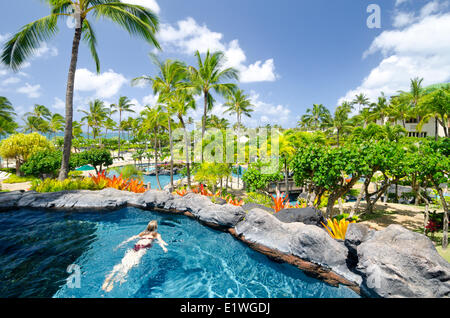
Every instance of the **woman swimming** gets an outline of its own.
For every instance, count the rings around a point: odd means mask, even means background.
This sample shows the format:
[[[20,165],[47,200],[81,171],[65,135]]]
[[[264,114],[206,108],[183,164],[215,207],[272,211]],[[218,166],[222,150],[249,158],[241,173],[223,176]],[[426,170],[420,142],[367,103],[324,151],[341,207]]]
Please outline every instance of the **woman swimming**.
[[[113,289],[115,281],[123,283],[127,274],[131,268],[139,264],[141,259],[152,245],[155,239],[158,245],[167,253],[166,247],[168,244],[162,240],[161,235],[157,231],[157,221],[151,221],[148,225],[145,231],[144,231],[138,235],[134,236],[123,242],[116,248],[118,248],[134,240],[140,239],[135,245],[133,249],[128,250],[123,259],[122,262],[114,267],[112,272],[108,275],[103,284],[102,289],[109,293]]]

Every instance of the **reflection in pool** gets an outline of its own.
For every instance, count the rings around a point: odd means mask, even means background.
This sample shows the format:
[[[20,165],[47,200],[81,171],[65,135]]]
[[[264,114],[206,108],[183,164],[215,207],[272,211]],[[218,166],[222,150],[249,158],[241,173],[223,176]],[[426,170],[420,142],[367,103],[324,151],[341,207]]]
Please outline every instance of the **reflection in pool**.
[[[274,263],[265,256],[252,250],[228,234],[210,229],[187,217],[158,214],[133,208],[128,208],[110,213],[69,213],[22,210],[0,213],[0,297],[96,297],[175,298],[188,297],[193,298],[216,297],[278,297],[282,298],[297,297],[359,297],[347,287],[334,288],[322,282],[306,276],[299,270],[287,264]],[[115,250],[122,241],[142,231],[150,220],[158,220],[161,236],[169,245],[166,255],[158,245],[153,246],[143,258],[140,264],[132,269],[123,285],[117,284],[110,294],[100,289],[106,276],[121,260],[127,249],[134,247],[132,241],[121,249]],[[66,271],[70,263],[81,267],[81,288],[69,288],[65,281],[69,275]]]

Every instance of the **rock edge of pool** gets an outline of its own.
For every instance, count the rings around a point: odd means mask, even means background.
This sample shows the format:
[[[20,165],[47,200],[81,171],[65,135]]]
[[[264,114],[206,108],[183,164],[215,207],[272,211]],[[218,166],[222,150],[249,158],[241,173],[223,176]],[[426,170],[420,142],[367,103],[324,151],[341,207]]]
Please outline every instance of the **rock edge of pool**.
[[[211,227],[227,232],[245,243],[251,248],[266,255],[273,260],[291,264],[302,270],[308,275],[321,280],[333,286],[345,285],[364,297],[450,297],[450,264],[439,255],[430,239],[424,235],[410,231],[398,225],[392,225],[381,231],[375,231],[362,224],[350,224],[344,241],[333,240],[321,227],[295,222],[286,224],[261,208],[256,207],[246,211],[241,207],[213,204],[209,198],[191,193],[183,197],[163,191],[152,190],[139,194],[110,189],[99,191],[66,191],[53,193],[21,192],[20,191],[0,193],[0,211],[7,211],[24,208],[68,211],[106,211],[132,207],[166,213],[183,214]]]

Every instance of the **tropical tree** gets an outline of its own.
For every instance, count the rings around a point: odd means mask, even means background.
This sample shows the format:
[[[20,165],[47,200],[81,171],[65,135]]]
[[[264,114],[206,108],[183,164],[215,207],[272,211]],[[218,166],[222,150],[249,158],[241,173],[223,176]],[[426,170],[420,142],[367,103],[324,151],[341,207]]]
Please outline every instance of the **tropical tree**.
[[[36,132],[47,133],[49,130],[49,123],[43,119],[35,116],[29,116],[25,118],[24,117],[24,122],[23,131],[28,133],[29,132]]]
[[[446,88],[442,88],[431,93],[423,97],[420,102],[418,106],[419,112],[422,116],[418,126],[418,130],[420,131],[425,123],[429,122],[433,118],[435,122],[435,139],[437,142],[438,136],[438,126],[440,125],[444,131],[445,137],[449,137],[448,129],[448,125],[450,110],[450,85]]]
[[[151,54],[150,56],[153,62],[157,67],[159,72],[157,76],[153,78],[148,76],[142,76],[133,80],[133,83],[142,82],[142,81],[150,83],[153,89],[153,94],[159,94],[158,102],[165,105],[167,114],[170,148],[170,181],[172,192],[174,188],[173,169],[173,149],[172,126],[172,120],[171,118],[174,113],[172,106],[172,100],[174,99],[175,91],[182,89],[186,89],[186,85],[182,86],[186,81],[188,75],[186,67],[182,62],[178,61],[167,60],[163,62],[159,61],[155,55]]]
[[[219,117],[215,115],[210,115],[212,116],[208,116],[206,122],[206,128],[215,128],[221,130],[225,130],[229,128],[230,124],[228,120],[224,118],[219,118]]]
[[[207,113],[212,110],[215,101],[211,93],[214,92],[222,96],[225,96],[230,94],[236,90],[236,84],[230,83],[224,83],[224,81],[239,80],[239,72],[233,68],[224,68],[225,57],[223,52],[216,52],[211,54],[209,50],[208,50],[203,61],[199,51],[195,53],[197,60],[197,68],[193,67],[194,66],[189,67],[190,77],[190,87],[192,88],[198,93],[202,94],[204,99],[204,104],[202,124],[202,141],[204,138],[206,127]],[[201,156],[201,160],[203,163],[203,150]]]
[[[152,107],[147,106],[145,110],[141,112],[141,116],[143,120],[140,130],[145,133],[153,132],[154,144],[154,154],[155,170],[155,174],[157,182],[159,189],[162,189],[159,178],[158,159],[158,150],[160,144],[160,140],[158,140],[158,136],[160,136],[165,127],[167,123],[167,113],[165,113],[160,105]]]
[[[23,115],[29,117],[33,117],[40,118],[38,119],[50,120],[52,115],[50,110],[45,106],[43,105],[35,104],[32,112],[28,112]]]
[[[327,122],[330,117],[330,112],[326,107],[321,104],[314,104],[312,108],[307,109],[306,114],[302,116],[299,122],[299,126],[314,130],[315,131],[319,129],[324,127],[323,123]]]
[[[122,113],[128,112],[131,113],[135,113],[135,111],[131,108],[136,105],[131,103],[131,101],[125,96],[121,96],[117,104],[113,104],[112,103],[111,108],[115,109],[119,114],[119,118],[118,131],[119,135],[118,136],[118,157],[120,157],[121,143],[122,120]]]
[[[412,112],[412,108],[410,103],[400,96],[392,98],[387,110],[387,113],[389,117],[394,123],[398,121],[402,123],[403,128],[406,128],[406,120],[411,117]]]
[[[7,120],[12,120],[15,115],[14,110],[14,108],[11,103],[6,97],[0,96],[0,118],[9,119]]]
[[[65,121],[63,116],[57,113],[54,114],[53,113],[49,121],[49,129],[51,133],[55,134],[64,130],[64,121]]]
[[[389,105],[386,97],[383,92],[382,95],[379,97],[377,102],[371,104],[371,110],[374,115],[374,118],[379,119],[380,119],[381,123],[381,125],[384,125],[386,117],[388,116],[388,109]]]
[[[50,15],[34,21],[26,25],[9,39],[4,46],[1,56],[2,62],[14,70],[18,70],[23,63],[41,46],[43,41],[47,41],[57,33],[58,29],[57,25],[58,20],[70,17],[75,20],[75,26],[67,84],[66,97],[64,148],[59,178],[61,180],[66,179],[69,169],[69,161],[71,153],[72,137],[73,103],[74,84],[80,41],[84,40],[88,46],[95,61],[97,72],[100,72],[100,64],[96,46],[96,36],[88,16],[90,12],[95,19],[103,18],[108,19],[122,27],[129,33],[140,37],[156,47],[160,48],[155,36],[158,29],[158,18],[151,10],[144,7],[112,0],[82,0],[78,1],[64,0],[45,0],[50,8]]]
[[[240,90],[240,89],[227,96],[227,102],[224,104],[227,108],[225,113],[235,114],[236,115],[238,130],[240,129],[242,120],[242,115],[249,117],[251,116],[251,112],[253,112],[252,105],[248,95],[245,95],[243,91],[244,90]]]
[[[188,187],[191,188],[191,180],[190,161],[191,155],[189,137],[184,117],[190,109],[195,110],[196,108],[196,103],[194,97],[185,90],[181,89],[182,90],[177,90],[172,99],[171,105],[173,110],[180,122],[181,127],[184,131],[185,146],[186,158],[186,166]]]
[[[108,116],[109,111],[107,107],[105,106],[104,102],[99,99],[95,99],[94,101],[89,102],[89,111],[83,110],[79,110],[86,115],[81,119],[87,121],[92,128],[93,132],[93,139],[96,139],[97,135],[101,146],[101,139],[100,130],[104,122]]]
[[[16,173],[19,177],[21,173],[20,167],[23,163],[27,161],[30,156],[39,151],[43,151],[52,150],[53,146],[51,142],[45,137],[36,132],[29,134],[16,134],[12,135],[6,139],[2,140],[0,144],[0,154],[3,158],[12,159],[16,160]]]
[[[349,118],[349,114],[351,111],[351,105],[348,103],[344,102],[342,105],[337,107],[335,111],[334,115],[331,119],[330,125],[334,130],[336,133],[337,142],[337,146],[340,147],[340,138],[342,134],[342,133],[350,131],[352,127],[351,122]]]
[[[351,103],[353,105],[359,105],[359,110],[357,111],[361,112],[361,110],[365,107],[363,106],[368,106],[370,105],[370,101],[368,97],[365,94],[361,93],[357,95],[356,95],[354,99]]]

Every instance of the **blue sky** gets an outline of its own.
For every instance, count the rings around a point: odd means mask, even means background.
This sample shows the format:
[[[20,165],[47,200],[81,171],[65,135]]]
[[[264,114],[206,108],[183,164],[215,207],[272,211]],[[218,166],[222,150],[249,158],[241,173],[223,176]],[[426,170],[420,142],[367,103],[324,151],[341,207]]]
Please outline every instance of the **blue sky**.
[[[277,123],[293,128],[300,116],[314,103],[322,103],[332,111],[343,100],[352,98],[356,93],[363,92],[374,100],[382,90],[388,95],[408,88],[409,79],[416,76],[425,77],[425,85],[450,80],[450,6],[448,0],[425,1],[421,0],[322,0],[308,1],[286,0],[269,1],[253,0],[128,0],[150,7],[160,14],[161,30],[158,36],[163,47],[161,58],[178,58],[190,64],[195,63],[193,52],[219,49],[225,52],[229,63],[241,71],[241,87],[250,95],[256,110],[253,117],[245,122],[251,126],[269,123]],[[132,38],[124,31],[107,21],[97,21],[95,25],[102,68],[100,75],[95,74],[95,66],[85,45],[81,46],[76,82],[75,103],[75,119],[81,117],[77,109],[85,108],[90,100],[99,97],[110,103],[116,102],[119,96],[125,95],[132,99],[139,111],[146,105],[155,103],[155,99],[149,87],[130,87],[130,79],[145,74],[154,76],[155,70],[147,55],[153,49],[140,39]],[[64,96],[73,32],[63,20],[59,25],[60,31],[54,39],[41,47],[18,74],[0,67],[0,96],[7,96],[16,108],[19,118],[35,104],[43,104],[64,115]],[[17,0],[0,2],[0,10],[5,13],[0,21],[0,43],[27,23],[48,14],[48,8],[41,0]],[[381,8],[381,29],[368,29],[366,22],[370,14],[365,10],[372,2]],[[215,113],[223,116],[222,101],[218,98]],[[200,110],[191,114],[196,119],[200,118]]]

